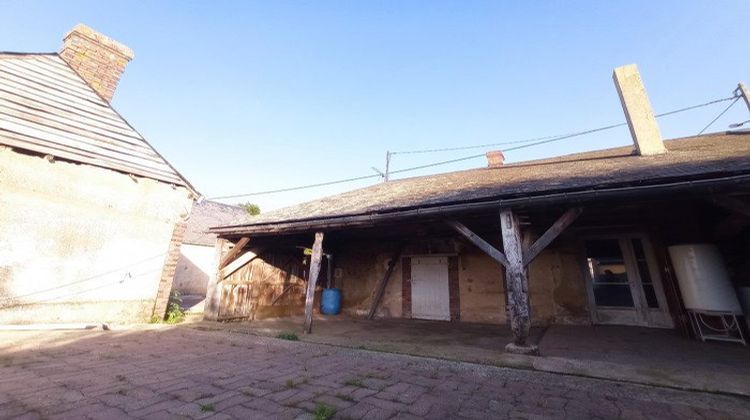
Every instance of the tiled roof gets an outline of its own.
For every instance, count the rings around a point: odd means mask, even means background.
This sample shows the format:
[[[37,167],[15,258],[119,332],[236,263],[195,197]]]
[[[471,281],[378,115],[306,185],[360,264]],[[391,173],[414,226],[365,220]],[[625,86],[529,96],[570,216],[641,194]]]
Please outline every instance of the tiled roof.
[[[190,184],[134,129],[72,69],[56,54],[30,54],[0,53],[0,144],[83,163],[89,164],[187,187],[193,190]]]
[[[496,168],[483,168],[391,181],[266,213],[243,225],[257,227],[268,225],[270,232],[274,224],[298,223],[313,227],[317,221],[344,217],[379,214],[464,203],[482,202],[491,200],[538,196],[562,192],[592,190],[625,186],[657,185],[682,180],[705,179],[730,175],[750,173],[750,132],[739,133],[718,133],[666,141],[667,153],[653,156],[641,156],[634,154],[632,146],[576,154],[549,159],[509,164]],[[225,228],[221,233],[231,233],[235,229]]]

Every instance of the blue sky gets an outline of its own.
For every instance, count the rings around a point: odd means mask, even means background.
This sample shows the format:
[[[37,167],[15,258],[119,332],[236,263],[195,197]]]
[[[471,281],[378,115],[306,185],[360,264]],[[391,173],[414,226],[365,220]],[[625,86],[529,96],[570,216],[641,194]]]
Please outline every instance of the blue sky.
[[[149,2],[0,0],[0,51],[56,52],[66,31],[80,21],[130,46],[136,52],[121,81],[112,104],[207,197],[266,190],[372,174],[371,165],[383,169],[386,151],[484,144],[571,132],[625,121],[611,77],[613,67],[637,62],[656,113],[729,96],[739,80],[750,82],[750,57],[747,53],[749,1],[551,1],[547,2],[463,1],[155,1]],[[631,143],[626,127],[505,154],[510,162]],[[665,138],[694,135],[727,105],[723,103],[659,120]],[[256,202],[266,210],[379,182],[373,179],[323,188],[230,200]],[[482,149],[458,152],[393,156],[393,170],[480,153]],[[750,118],[741,101],[709,130],[725,130],[729,124]],[[482,158],[410,173],[410,176],[484,166]]]

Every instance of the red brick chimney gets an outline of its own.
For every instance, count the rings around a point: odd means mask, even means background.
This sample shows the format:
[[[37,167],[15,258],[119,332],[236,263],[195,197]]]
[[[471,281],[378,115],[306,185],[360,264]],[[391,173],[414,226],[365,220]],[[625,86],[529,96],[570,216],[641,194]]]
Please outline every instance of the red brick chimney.
[[[488,164],[488,168],[494,168],[503,166],[504,160],[504,155],[502,151],[491,151],[486,153]]]
[[[68,63],[90,86],[109,102],[113,96],[121,75],[129,61],[135,56],[130,48],[95,31],[86,25],[78,24],[65,35],[60,53],[60,57]]]

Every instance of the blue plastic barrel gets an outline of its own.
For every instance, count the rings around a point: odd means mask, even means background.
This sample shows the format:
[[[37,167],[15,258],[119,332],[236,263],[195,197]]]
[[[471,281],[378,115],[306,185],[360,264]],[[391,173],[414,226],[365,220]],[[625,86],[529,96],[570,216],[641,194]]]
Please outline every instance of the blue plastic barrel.
[[[328,315],[335,315],[340,313],[341,309],[342,291],[338,288],[329,288],[323,290],[321,300],[321,313]]]

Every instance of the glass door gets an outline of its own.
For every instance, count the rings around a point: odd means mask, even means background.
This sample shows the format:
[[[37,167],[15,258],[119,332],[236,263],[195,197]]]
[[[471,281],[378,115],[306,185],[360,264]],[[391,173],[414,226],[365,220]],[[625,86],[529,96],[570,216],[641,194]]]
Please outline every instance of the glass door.
[[[606,324],[635,325],[672,328],[673,324],[669,315],[658,271],[649,242],[642,236],[630,235],[591,238],[585,241],[585,268],[593,318],[595,323]]]

